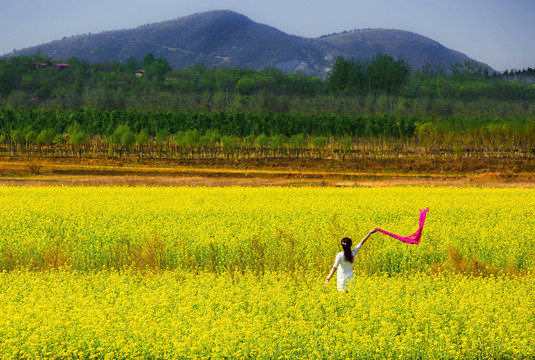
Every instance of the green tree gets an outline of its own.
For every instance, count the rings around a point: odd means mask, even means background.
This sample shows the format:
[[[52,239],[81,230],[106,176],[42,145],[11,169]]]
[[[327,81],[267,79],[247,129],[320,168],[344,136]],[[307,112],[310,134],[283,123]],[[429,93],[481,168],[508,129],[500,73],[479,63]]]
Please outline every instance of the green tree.
[[[144,66],[144,77],[148,79],[156,79],[161,82],[165,80],[166,74],[170,72],[172,69],[165,59],[158,58],[149,65]]]
[[[339,144],[341,149],[342,155],[342,161],[344,161],[347,153],[350,152],[351,152],[353,146],[353,142],[351,138],[346,136],[341,139]]]
[[[72,152],[74,156],[75,152],[81,159],[82,157],[82,146],[86,144],[87,137],[86,133],[82,130],[81,126],[77,121],[67,128],[68,138],[69,138],[68,142],[72,147]]]
[[[144,129],[142,129],[135,137],[135,143],[138,149],[138,153],[139,159],[141,159],[143,152],[143,148],[146,144],[147,148],[149,144],[149,137],[148,132]]]
[[[218,130],[216,129],[212,129],[214,130],[207,130],[206,135],[208,136],[209,134],[210,138],[210,145],[211,151],[214,151],[211,149],[216,148],[217,149],[220,144],[221,140],[221,136]]]
[[[24,135],[26,142],[27,152],[27,156],[29,157],[31,153],[31,148],[36,142],[37,137],[38,135],[36,131],[30,126],[28,126],[24,131]]]
[[[80,159],[82,158],[82,154],[83,146],[86,144],[87,140],[87,135],[82,131],[78,131],[71,135],[70,133],[69,137],[69,141],[71,145],[72,145],[75,152],[79,155]]]
[[[143,66],[146,67],[150,66],[153,62],[154,64],[155,59],[154,55],[152,53],[148,53],[144,58],[143,62]]]
[[[242,148],[246,151],[248,159],[250,156],[251,149],[254,149],[255,141],[255,137],[253,134],[249,134],[243,139],[242,144]]]
[[[268,139],[270,138],[263,133],[256,137],[255,142],[256,146],[260,149],[261,156],[264,156],[265,152],[266,149],[269,144],[270,139]]]
[[[51,128],[47,129],[45,129],[41,131],[37,137],[37,143],[39,146],[39,150],[41,153],[41,145],[50,146],[55,138],[56,134],[55,130]],[[48,151],[46,149],[45,152],[45,158],[46,156]]]
[[[117,127],[109,138],[110,144],[111,142],[112,147],[118,147],[120,156],[121,158],[123,150],[129,151],[130,147],[134,145],[136,140],[135,135],[128,125],[122,124]],[[111,150],[114,152],[114,149]]]
[[[369,78],[370,84],[369,85],[372,91],[383,91],[390,94],[397,92],[410,76],[411,68],[409,64],[403,59],[398,59],[396,60],[391,56],[379,53],[367,64],[367,69],[366,73]]]
[[[130,57],[126,62],[124,65],[124,67],[125,71],[129,74],[135,74],[135,71],[141,69],[142,65],[142,64],[138,62],[138,60],[134,57]]]
[[[270,141],[271,143],[271,145],[274,151],[276,151],[280,154],[282,151],[286,142],[286,138],[284,135],[280,134],[272,136]]]
[[[326,137],[320,136],[321,137],[316,137],[312,139],[312,145],[316,152],[317,150],[319,157],[320,159],[321,157],[321,152],[326,146],[328,141]]]
[[[458,63],[450,65],[450,70],[454,76],[472,77],[480,77],[484,75],[484,70],[482,65],[475,61],[470,59],[466,59],[462,64]]]
[[[121,137],[121,146],[125,148],[127,152],[129,152],[131,147],[135,144],[136,140],[136,136],[130,128],[126,128]]]
[[[255,81],[252,79],[247,77],[239,80],[235,88],[235,90],[238,94],[243,95],[252,95],[255,90],[257,86]]]
[[[53,142],[53,143],[60,147],[60,153],[64,150],[63,148],[67,142],[67,138],[63,135],[62,134],[58,134],[54,137]]]
[[[221,145],[223,150],[227,155],[227,160],[232,154],[233,156],[236,149],[237,149],[239,144],[238,139],[237,137],[233,136],[226,135],[222,137],[221,141]]]
[[[173,142],[177,149],[177,152],[179,156],[180,157],[184,149],[186,148],[185,133],[184,131],[179,131],[173,135]]]
[[[121,139],[124,129],[125,125],[119,125],[107,139],[108,144],[111,146],[111,150],[113,158],[115,158],[115,154],[117,148],[120,152],[120,158],[121,156],[121,149],[120,151],[121,143]]]
[[[363,63],[359,60],[347,60],[339,56],[334,62],[332,70],[328,73],[327,82],[328,89],[335,92],[338,91],[349,91],[362,90],[364,82],[366,69]]]
[[[155,140],[159,147],[159,158],[161,161],[162,157],[162,154],[163,148],[165,144],[168,144],[170,134],[169,129],[165,128],[159,130],[156,135]],[[166,158],[168,155],[166,151],[166,153]]]
[[[10,133],[10,137],[12,141],[15,145],[19,154],[21,153],[21,145],[26,141],[24,133],[21,130],[17,129],[12,129]],[[14,153],[12,150],[12,154]]]
[[[395,59],[388,55],[378,53],[373,59],[363,63],[359,60],[347,60],[341,57],[337,58],[327,78],[327,86],[331,92],[344,91],[357,91],[361,92],[368,91],[383,91],[389,93],[396,93],[410,76],[411,69],[409,64],[403,59]]]
[[[307,143],[304,134],[300,134],[294,135],[290,138],[289,142],[292,147],[297,153],[297,155],[301,155]]]
[[[198,130],[196,129],[192,129],[194,130],[189,130],[184,133],[184,141],[183,139],[184,144],[188,149],[192,157],[193,157],[194,153],[198,150],[198,148],[201,143],[201,136]]]

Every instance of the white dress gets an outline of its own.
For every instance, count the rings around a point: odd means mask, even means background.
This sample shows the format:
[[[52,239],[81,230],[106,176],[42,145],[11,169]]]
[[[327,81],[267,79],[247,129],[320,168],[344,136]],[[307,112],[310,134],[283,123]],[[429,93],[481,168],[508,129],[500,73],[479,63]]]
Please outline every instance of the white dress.
[[[339,291],[347,290],[347,286],[350,281],[353,277],[353,264],[345,260],[343,251],[336,255],[335,261],[333,267],[337,268],[337,283]],[[352,251],[354,257],[361,248],[360,242]]]

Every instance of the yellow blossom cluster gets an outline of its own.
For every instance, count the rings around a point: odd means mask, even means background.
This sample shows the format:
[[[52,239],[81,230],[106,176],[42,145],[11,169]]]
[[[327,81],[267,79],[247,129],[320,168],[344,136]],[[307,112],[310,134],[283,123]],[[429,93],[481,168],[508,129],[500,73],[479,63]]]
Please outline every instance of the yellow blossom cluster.
[[[96,359],[155,358],[258,358],[262,359],[289,358],[317,359],[372,358],[468,359],[531,358],[535,356],[535,283],[533,275],[515,278],[501,276],[484,278],[459,275],[435,276],[421,273],[394,276],[356,276],[349,293],[338,295],[334,283],[323,287],[321,279],[306,272],[267,272],[262,275],[183,271],[143,272],[124,269],[120,271],[82,272],[63,270],[53,270],[40,272],[18,271],[0,273],[0,352],[4,359],[73,358]]]

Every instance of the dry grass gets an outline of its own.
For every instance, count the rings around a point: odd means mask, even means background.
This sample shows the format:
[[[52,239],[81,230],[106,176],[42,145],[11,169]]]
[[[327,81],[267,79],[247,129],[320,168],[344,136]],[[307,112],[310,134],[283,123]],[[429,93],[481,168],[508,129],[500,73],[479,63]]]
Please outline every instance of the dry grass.
[[[254,187],[269,186],[288,186],[292,187],[315,186],[350,187],[372,187],[377,186],[381,187],[396,186],[440,186],[463,187],[512,187],[535,188],[535,179],[528,176],[483,178],[476,178],[471,176],[445,177],[429,177],[379,175],[371,176],[363,175],[350,180],[341,179],[327,175],[321,178],[303,178],[299,176],[291,176],[283,175],[269,178],[252,176],[243,177],[238,175],[230,176],[226,173],[223,177],[213,174],[209,176],[179,175],[174,176],[166,175],[155,176],[151,175],[50,175],[6,177],[0,178],[0,186],[134,186],[190,186],[213,187],[246,186]]]
[[[144,237],[141,242],[132,246],[128,247],[127,252],[130,266],[142,270],[161,270],[166,268],[165,259],[167,258],[166,253],[166,245],[159,235],[156,234],[151,237]]]
[[[65,252],[60,245],[56,245],[50,249],[46,250],[43,256],[44,263],[41,265],[46,269],[57,269],[63,267],[67,267],[71,265],[69,257]]]
[[[535,188],[535,173],[498,172],[494,170],[480,170],[469,172],[448,172],[430,167],[426,167],[423,161],[415,168],[392,169],[375,165],[368,167],[347,162],[312,159],[313,161],[280,159],[271,161],[233,162],[201,161],[186,162],[170,161],[141,163],[105,161],[100,159],[78,162],[72,159],[43,159],[39,161],[26,162],[15,159],[0,160],[0,185],[11,186],[140,186],[214,186],[218,187],[233,186],[334,186],[338,187],[371,186],[427,186],[526,187]]]
[[[434,274],[453,273],[476,277],[482,277],[497,276],[500,272],[498,268],[490,264],[485,263],[480,260],[463,256],[459,250],[454,247],[450,247],[448,250],[448,257],[447,262],[430,265],[430,271]],[[522,276],[527,274],[523,271],[519,270],[514,264],[510,264],[503,272],[508,275],[513,276]]]
[[[18,260],[17,256],[15,256],[13,252],[9,250],[4,250],[1,255],[0,258],[0,269],[7,271],[11,271],[19,267],[20,263]]]
[[[32,162],[26,165],[26,166],[29,172],[29,174],[34,175],[39,175],[40,172],[42,167],[42,164],[36,162]]]
[[[110,252],[108,262],[108,267],[118,269],[125,267],[129,267],[139,270],[146,270],[157,271],[166,269],[168,266],[165,261],[167,257],[166,252],[166,246],[161,237],[157,233],[149,237],[144,237],[138,241],[127,238],[122,239]]]

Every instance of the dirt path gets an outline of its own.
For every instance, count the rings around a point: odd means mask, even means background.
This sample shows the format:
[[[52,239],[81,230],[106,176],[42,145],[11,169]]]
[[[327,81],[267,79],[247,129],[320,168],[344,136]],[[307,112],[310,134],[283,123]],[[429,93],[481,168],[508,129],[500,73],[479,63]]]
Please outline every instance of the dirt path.
[[[203,167],[136,164],[119,164],[101,163],[93,164],[89,163],[77,164],[45,162],[40,164],[15,161],[0,161],[0,185],[7,186],[341,186],[462,186],[507,187],[535,187],[535,174],[524,173],[516,174],[489,173],[475,174],[448,174],[422,173],[360,172],[344,170],[321,171],[304,169],[281,168],[273,169],[250,169],[216,168]]]

